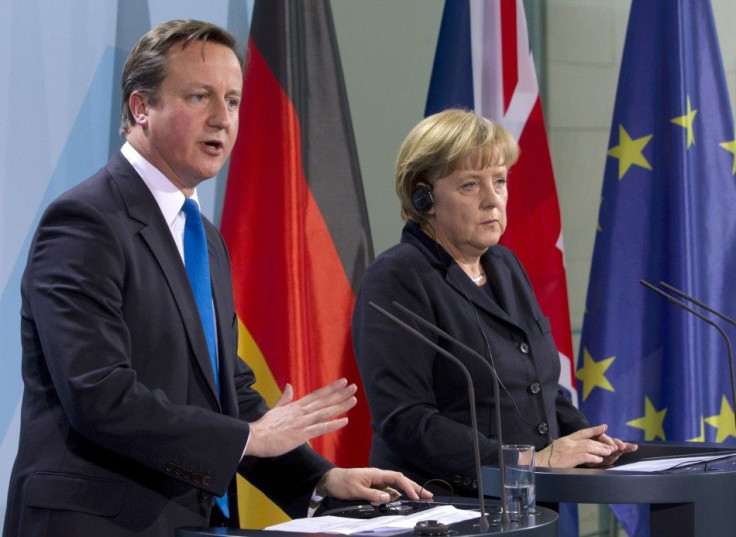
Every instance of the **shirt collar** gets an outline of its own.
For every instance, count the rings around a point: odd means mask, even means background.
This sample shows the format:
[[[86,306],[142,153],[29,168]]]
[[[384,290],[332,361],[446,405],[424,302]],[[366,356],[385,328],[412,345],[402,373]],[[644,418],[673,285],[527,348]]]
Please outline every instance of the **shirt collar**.
[[[182,192],[159,170],[144,158],[128,141],[120,148],[123,155],[130,163],[152,193],[169,227],[171,227],[180,211],[186,198]],[[190,197],[199,204],[196,188]]]

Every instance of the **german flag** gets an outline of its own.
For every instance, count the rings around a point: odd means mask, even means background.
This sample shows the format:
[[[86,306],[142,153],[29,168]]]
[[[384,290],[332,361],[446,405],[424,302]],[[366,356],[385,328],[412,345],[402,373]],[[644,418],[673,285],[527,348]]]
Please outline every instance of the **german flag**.
[[[374,256],[357,155],[330,5],[324,0],[256,0],[248,43],[248,59],[240,117],[240,133],[231,158],[220,229],[231,253],[236,310],[240,323],[240,357],[256,370],[257,388],[273,405],[287,382],[293,384],[296,398],[341,377],[360,384],[351,344],[350,321],[356,293],[363,271]],[[341,431],[312,440],[313,448],[340,466],[366,466],[371,434],[368,407],[359,390],[357,407],[349,413],[349,425]],[[252,528],[287,519],[285,515],[261,518],[267,509],[253,497],[254,492],[239,485],[241,520]]]

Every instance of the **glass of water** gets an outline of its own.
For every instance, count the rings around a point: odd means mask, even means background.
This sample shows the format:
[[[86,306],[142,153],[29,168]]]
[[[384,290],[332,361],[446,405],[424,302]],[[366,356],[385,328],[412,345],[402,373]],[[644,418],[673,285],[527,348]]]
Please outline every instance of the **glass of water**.
[[[535,513],[535,449],[533,445],[516,445],[503,445],[502,449],[505,468],[505,504],[510,520],[515,521]]]

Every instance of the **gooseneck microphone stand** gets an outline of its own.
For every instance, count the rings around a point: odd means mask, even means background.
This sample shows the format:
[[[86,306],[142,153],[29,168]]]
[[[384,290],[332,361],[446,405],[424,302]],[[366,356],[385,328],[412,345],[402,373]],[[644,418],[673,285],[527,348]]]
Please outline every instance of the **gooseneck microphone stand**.
[[[473,433],[473,442],[476,476],[480,514],[480,519],[479,523],[481,531],[487,532],[489,528],[489,523],[486,516],[485,503],[483,493],[482,478],[475,399],[475,393],[472,378],[466,366],[456,357],[429,339],[417,330],[371,301],[369,305],[392,321],[430,346],[442,355],[452,361],[463,371],[468,385],[471,425]],[[478,358],[489,368],[493,378],[496,415],[496,420],[499,425],[497,434],[501,500],[501,521],[504,526],[508,526],[509,522],[508,512],[506,508],[504,495],[505,485],[505,468],[503,460],[499,397],[499,384],[495,370],[488,361],[477,352],[461,343],[445,332],[397,302],[393,302],[393,305],[409,315],[424,326]]]

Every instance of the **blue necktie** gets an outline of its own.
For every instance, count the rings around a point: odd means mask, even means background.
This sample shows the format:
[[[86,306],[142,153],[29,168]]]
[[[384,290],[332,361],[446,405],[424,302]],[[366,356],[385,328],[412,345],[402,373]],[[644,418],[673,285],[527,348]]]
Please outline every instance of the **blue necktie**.
[[[208,252],[206,238],[199,208],[194,200],[187,198],[184,203],[182,209],[186,216],[184,235],[184,258],[185,266],[196,302],[206,339],[218,395],[220,390],[216,344],[215,327]],[[225,516],[229,519],[229,510],[227,498],[227,494],[221,497],[215,497],[215,501]]]

